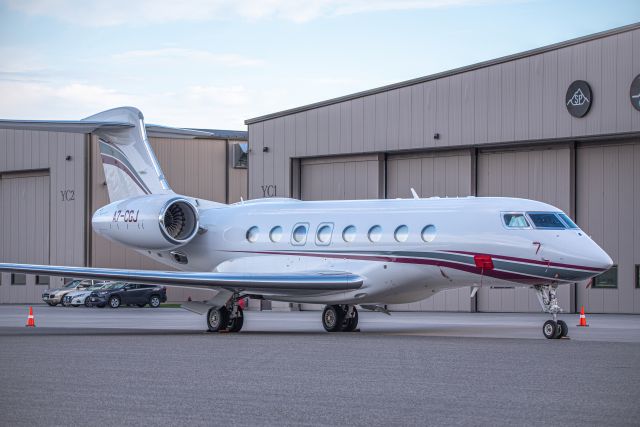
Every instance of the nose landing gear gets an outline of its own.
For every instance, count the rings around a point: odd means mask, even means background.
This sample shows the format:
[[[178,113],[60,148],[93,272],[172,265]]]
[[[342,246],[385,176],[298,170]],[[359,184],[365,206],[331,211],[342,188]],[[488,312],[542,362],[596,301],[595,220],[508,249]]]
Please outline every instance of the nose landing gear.
[[[562,338],[568,335],[568,325],[563,321],[557,319],[557,314],[563,311],[558,304],[555,285],[535,285],[534,288],[539,301],[544,312],[552,314],[553,320],[547,320],[543,326],[543,335],[548,339],[557,339]]]
[[[322,320],[323,326],[327,332],[352,332],[356,330],[358,323],[358,311],[354,305],[329,305],[324,308],[322,315]]]

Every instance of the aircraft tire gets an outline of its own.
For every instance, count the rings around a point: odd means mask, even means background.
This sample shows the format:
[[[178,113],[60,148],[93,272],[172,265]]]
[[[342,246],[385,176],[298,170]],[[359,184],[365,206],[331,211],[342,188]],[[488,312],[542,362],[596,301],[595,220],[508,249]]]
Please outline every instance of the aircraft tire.
[[[243,326],[244,318],[243,312],[242,308],[238,307],[238,316],[229,320],[228,327],[229,332],[240,332]]]
[[[207,321],[208,331],[213,332],[218,332],[226,328],[229,322],[229,315],[228,311],[225,306],[217,309],[213,308],[209,309],[207,316]]]
[[[557,338],[563,338],[567,336],[568,334],[568,325],[562,320],[558,320],[557,323],[560,334]]]
[[[556,338],[556,334],[558,329],[558,326],[556,322],[552,320],[547,320],[543,325],[543,333],[546,339],[552,339]]]
[[[356,330],[358,325],[358,312],[356,308],[356,307],[353,308],[354,312],[354,317],[351,318],[346,320],[346,323],[343,329],[344,332],[352,332]]]
[[[339,305],[327,305],[324,309],[322,315],[322,322],[324,329],[328,332],[338,332],[342,330],[343,321],[344,315],[343,311]]]

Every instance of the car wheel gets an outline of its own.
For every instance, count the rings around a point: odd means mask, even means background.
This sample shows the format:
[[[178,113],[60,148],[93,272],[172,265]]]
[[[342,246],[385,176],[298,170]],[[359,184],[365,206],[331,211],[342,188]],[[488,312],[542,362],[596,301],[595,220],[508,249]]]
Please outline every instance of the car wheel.
[[[137,304],[137,307],[141,308],[145,307],[146,304],[142,303],[141,304]]]
[[[115,308],[114,309],[119,307],[121,302],[120,298],[117,296],[113,296],[109,298],[108,303],[111,308]]]
[[[86,298],[84,303],[85,307],[91,307],[92,305],[90,300],[88,297]]]
[[[159,307],[161,303],[160,298],[158,295],[152,295],[150,298],[149,303],[150,307],[155,308]]]

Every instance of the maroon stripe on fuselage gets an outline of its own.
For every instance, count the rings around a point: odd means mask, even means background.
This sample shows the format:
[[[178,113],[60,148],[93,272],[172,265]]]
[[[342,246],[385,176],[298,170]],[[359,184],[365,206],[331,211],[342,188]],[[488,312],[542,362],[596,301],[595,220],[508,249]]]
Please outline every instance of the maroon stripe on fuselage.
[[[487,255],[497,259],[501,259],[505,260],[539,265],[546,266],[565,268],[584,270],[596,272],[602,272],[602,269],[592,267],[568,264],[559,263],[553,262],[547,262],[539,260],[535,260],[515,257],[503,255],[489,254],[484,254],[466,251],[441,251],[443,252],[454,253],[473,256],[478,255]]]
[[[314,257],[329,258],[386,262],[422,265],[427,265],[450,268],[478,275],[484,275],[495,278],[509,281],[513,281],[527,284],[540,282],[540,277],[534,277],[511,272],[496,270],[483,270],[471,265],[440,260],[420,258],[395,257],[391,256],[340,254],[313,253],[303,252],[256,251],[254,251],[232,251],[234,252],[273,255],[285,255]]]
[[[130,176],[136,185],[138,185],[141,190],[146,194],[150,194],[150,191],[147,190],[144,185],[132,171],[129,170],[129,168],[117,159],[109,155],[102,153],[101,156],[103,163],[114,166],[125,172],[129,176]]]

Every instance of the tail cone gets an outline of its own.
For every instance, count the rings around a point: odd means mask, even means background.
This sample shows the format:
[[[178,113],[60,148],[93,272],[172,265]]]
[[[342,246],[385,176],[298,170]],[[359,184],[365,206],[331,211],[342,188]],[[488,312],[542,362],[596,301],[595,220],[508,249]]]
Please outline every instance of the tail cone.
[[[27,322],[26,327],[35,327],[35,321],[34,319],[33,310],[31,306],[29,308],[29,313]]]

